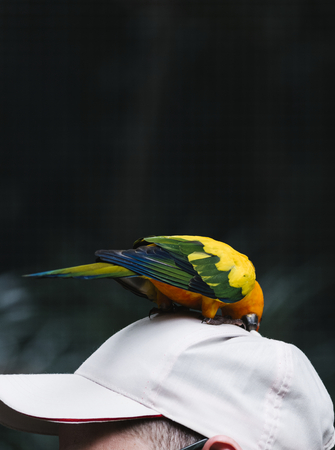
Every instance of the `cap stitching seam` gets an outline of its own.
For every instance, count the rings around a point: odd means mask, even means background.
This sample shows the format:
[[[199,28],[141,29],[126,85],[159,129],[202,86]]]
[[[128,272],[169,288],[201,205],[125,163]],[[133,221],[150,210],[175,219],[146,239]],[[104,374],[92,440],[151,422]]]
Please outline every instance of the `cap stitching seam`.
[[[333,448],[335,441],[335,435],[333,434],[330,438],[325,444],[325,450],[329,450]]]
[[[290,350],[286,344],[278,343],[277,341],[276,345],[278,348],[278,361],[277,366],[279,370],[276,378],[273,382],[267,396],[265,412],[265,421],[263,431],[258,444],[258,448],[266,450],[270,450],[275,440],[276,432],[278,430],[278,426],[280,415],[280,405],[289,390],[290,384],[293,374],[293,369]],[[280,360],[284,361],[283,368],[280,368]],[[278,384],[281,378],[283,379],[278,387]]]

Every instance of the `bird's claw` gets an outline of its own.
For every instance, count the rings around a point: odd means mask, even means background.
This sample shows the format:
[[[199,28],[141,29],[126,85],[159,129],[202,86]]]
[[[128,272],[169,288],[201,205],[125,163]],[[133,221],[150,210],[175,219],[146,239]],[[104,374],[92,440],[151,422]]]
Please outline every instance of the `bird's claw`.
[[[190,309],[184,306],[179,306],[175,304],[173,304],[168,308],[162,308],[154,307],[150,310],[149,314],[149,318],[150,318],[152,314],[162,314],[175,313],[188,310]]]
[[[149,319],[150,319],[152,314],[159,314],[163,312],[165,312],[165,310],[160,309],[156,307],[153,307],[149,312]]]
[[[246,330],[246,326],[242,319],[232,319],[231,316],[225,316],[217,315],[213,318],[209,318],[203,317],[202,322],[205,323],[212,325],[230,324],[245,328]]]

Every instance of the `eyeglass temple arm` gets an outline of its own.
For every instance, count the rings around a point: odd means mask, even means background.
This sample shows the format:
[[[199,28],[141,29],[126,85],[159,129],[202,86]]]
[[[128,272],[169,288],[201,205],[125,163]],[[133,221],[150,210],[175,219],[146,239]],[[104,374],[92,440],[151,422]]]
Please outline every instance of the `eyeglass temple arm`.
[[[205,444],[207,442],[208,438],[205,438],[192,444],[188,446],[181,449],[182,450],[201,450]]]

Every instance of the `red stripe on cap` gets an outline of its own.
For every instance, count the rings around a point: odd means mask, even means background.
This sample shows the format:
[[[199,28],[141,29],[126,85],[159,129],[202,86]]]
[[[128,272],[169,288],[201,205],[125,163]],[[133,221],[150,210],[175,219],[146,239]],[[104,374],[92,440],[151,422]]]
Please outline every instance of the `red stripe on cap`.
[[[112,418],[87,419],[79,419],[59,418],[55,419],[42,417],[32,416],[28,416],[36,419],[57,423],[83,423],[88,422],[92,423],[99,422],[105,422],[120,421],[131,420],[151,418],[158,418],[165,417],[161,414],[157,415],[128,417]]]

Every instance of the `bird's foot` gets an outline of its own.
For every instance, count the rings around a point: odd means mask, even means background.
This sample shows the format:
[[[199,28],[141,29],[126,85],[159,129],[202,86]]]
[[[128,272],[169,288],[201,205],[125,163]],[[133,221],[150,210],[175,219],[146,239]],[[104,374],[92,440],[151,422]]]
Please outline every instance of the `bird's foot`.
[[[149,319],[150,319],[152,314],[162,314],[160,313],[167,311],[156,307],[153,307],[149,312]]]
[[[217,315],[213,318],[207,318],[203,317],[202,322],[212,325],[230,324],[235,325],[242,327],[246,329],[246,326],[242,319],[232,319],[231,316],[227,316]]]
[[[188,310],[190,309],[184,306],[177,306],[176,304],[172,304],[170,307],[166,308],[162,308],[154,307],[150,310],[149,314],[149,318],[150,318],[152,314],[162,314],[175,313]]]

